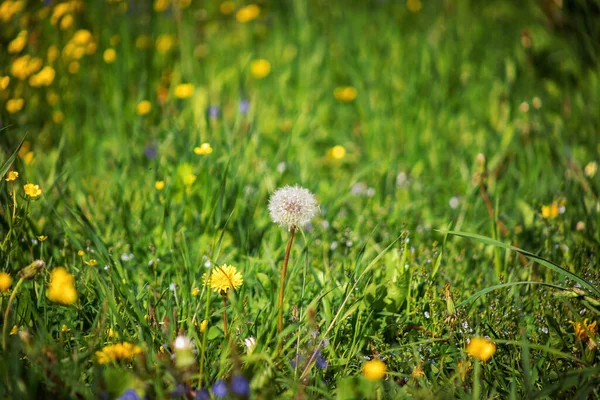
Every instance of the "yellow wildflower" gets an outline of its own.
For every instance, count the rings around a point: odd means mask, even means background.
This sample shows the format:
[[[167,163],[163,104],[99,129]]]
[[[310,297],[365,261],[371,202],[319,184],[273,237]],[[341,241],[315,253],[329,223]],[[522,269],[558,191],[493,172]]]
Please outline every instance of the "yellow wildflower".
[[[186,8],[191,5],[191,0],[178,0],[177,2],[177,6],[180,8]]]
[[[70,331],[70,329],[64,324],[63,324],[60,331],[62,332],[60,333],[65,333]]]
[[[8,46],[8,52],[11,53],[17,53],[21,52],[27,43],[28,35],[28,33],[25,29],[18,34],[16,38],[11,41]]]
[[[541,213],[543,218],[555,218],[558,216],[559,212],[559,207],[558,202],[555,201],[551,204],[542,206]]]
[[[109,41],[111,46],[117,46],[119,44],[120,40],[120,36],[118,34],[114,34],[116,35],[111,36]]]
[[[420,11],[422,7],[421,1],[419,0],[407,0],[406,7],[407,5],[408,10],[414,13],[416,13]]]
[[[188,98],[189,97],[193,94],[195,89],[193,85],[188,83],[186,84],[181,84],[177,85],[174,92],[176,97],[182,99]]]
[[[335,146],[329,150],[328,154],[331,158],[339,160],[344,158],[346,151],[344,147],[340,145]]]
[[[18,329],[17,325],[14,325],[11,330],[10,333],[10,335],[14,335],[18,333]]]
[[[150,37],[146,35],[141,35],[136,38],[135,44],[136,48],[140,49],[144,49],[150,47],[151,41]]]
[[[43,235],[39,235],[41,236],[37,236],[37,239],[41,242],[45,241],[48,237],[49,236]]]
[[[53,111],[52,116],[53,122],[56,124],[60,124],[62,123],[64,118],[64,114],[60,111],[56,110],[57,111]]]
[[[49,105],[53,106],[57,105],[60,99],[60,97],[53,91],[49,91],[46,96],[46,99]]]
[[[355,99],[357,95],[357,91],[354,87],[348,86],[344,87],[337,87],[334,91],[334,96],[338,101],[347,102],[351,102]]]
[[[69,28],[73,25],[74,19],[72,15],[71,14],[67,14],[61,19],[60,24],[60,29],[62,30],[66,30]]]
[[[200,293],[200,289],[196,288],[193,288],[191,293],[193,297],[194,296],[195,297],[196,296]]]
[[[136,107],[136,113],[141,116],[148,114],[151,110],[152,109],[152,105],[149,100],[144,100],[140,102],[139,102]]]
[[[7,292],[12,284],[13,279],[12,278],[8,273],[4,272],[0,272],[0,292],[4,293]]]
[[[4,77],[0,77],[0,90],[3,90],[7,88],[10,82],[10,77],[8,76],[2,76]]]
[[[255,4],[250,4],[250,5],[243,7],[238,10],[236,14],[236,18],[239,22],[243,22],[243,23],[251,21],[257,18],[260,14],[260,8]]]
[[[77,293],[74,284],[74,277],[65,269],[61,267],[57,267],[50,272],[50,283],[47,292],[47,296],[51,301],[65,305],[72,305],[77,299]]]
[[[71,74],[75,74],[79,71],[80,67],[80,66],[79,62],[75,61],[72,61],[68,66],[68,70]]]
[[[10,171],[5,179],[7,181],[14,181],[19,177],[19,173],[17,171],[11,170],[13,171]]]
[[[171,1],[169,0],[155,0],[154,3],[153,7],[156,12],[161,12],[166,10],[170,5]]]
[[[232,1],[225,1],[221,3],[219,9],[221,13],[225,15],[229,15],[233,13],[235,10],[235,3]]]
[[[229,289],[238,289],[243,283],[243,278],[240,272],[237,271],[236,267],[225,264],[220,267],[215,267],[209,277],[204,274],[204,280],[208,285],[212,289],[216,292],[226,293]]]
[[[14,1],[6,0],[0,4],[0,21],[7,22],[11,20],[13,16],[22,10],[24,5],[24,1]]]
[[[32,151],[28,151],[22,158],[26,165],[30,165],[34,157],[34,152]]]
[[[55,77],[55,70],[50,66],[45,66],[40,72],[32,76],[29,80],[29,84],[34,87],[47,86],[51,85]]]
[[[30,183],[27,183],[24,187],[25,194],[32,198],[36,198],[42,195],[43,192],[39,185]]]
[[[198,155],[207,155],[211,153],[212,153],[213,150],[209,143],[202,143],[200,147],[195,147],[194,149],[194,153]]]
[[[82,29],[75,32],[71,40],[72,43],[79,46],[83,46],[87,44],[93,40],[93,37],[90,31],[83,29]]]
[[[467,353],[473,357],[485,362],[493,356],[496,350],[496,345],[486,338],[478,337],[473,337],[470,341],[466,349]]]
[[[203,320],[201,324],[200,325],[200,332],[204,332],[206,329],[208,325],[208,320]]]
[[[164,189],[165,185],[165,182],[163,181],[156,181],[155,184],[155,189],[160,191]]]
[[[15,99],[11,99],[7,101],[6,105],[6,109],[9,113],[13,114],[18,112],[22,109],[24,104],[24,100],[22,98],[19,98]]]
[[[569,321],[573,326],[575,334],[576,339],[582,342],[586,342],[596,335],[598,331],[597,320],[592,323],[588,323],[588,319],[584,319],[583,323],[571,321]]]
[[[271,65],[269,61],[265,59],[259,59],[251,62],[250,67],[251,73],[253,77],[257,79],[261,79],[265,77],[270,73],[271,69]]]
[[[186,186],[191,186],[196,180],[196,175],[192,174],[188,174],[183,177],[183,181]]]
[[[85,261],[85,264],[89,266],[95,266],[97,265],[97,261],[94,259],[90,259],[89,261]]]
[[[106,63],[109,64],[113,63],[116,59],[116,52],[113,48],[109,48],[105,50],[103,54],[103,58]]]
[[[365,376],[368,380],[373,381],[377,381],[385,377],[386,373],[386,366],[384,362],[378,359],[374,359],[364,363],[362,370],[363,376]]]
[[[58,57],[59,55],[59,51],[57,47],[58,46],[52,45],[48,48],[47,55],[47,59],[49,63],[53,63]]]
[[[85,251],[83,250],[78,250],[78,256],[83,257],[85,255]]]
[[[156,48],[159,53],[166,53],[174,46],[176,39],[171,35],[166,34],[162,34],[157,38],[156,43]]]
[[[138,346],[134,344],[127,342],[123,342],[112,345],[108,345],[104,347],[99,351],[96,352],[97,362],[100,364],[107,364],[113,361],[116,361],[124,359],[132,360],[135,356],[142,353],[142,349]]]
[[[107,334],[109,338],[111,338],[115,337],[115,338],[119,337],[119,333],[111,328],[110,327],[107,331]]]
[[[470,371],[471,366],[471,362],[469,361],[466,362],[460,361],[457,364],[457,368],[459,372],[461,375],[461,381],[465,381],[467,373]]]
[[[416,365],[418,366],[415,366],[411,374],[412,377],[415,378],[419,378],[425,375],[425,374],[420,365]]]
[[[595,175],[598,169],[598,165],[595,161],[591,161],[593,162],[590,162],[585,166],[584,171],[585,175],[591,178]]]

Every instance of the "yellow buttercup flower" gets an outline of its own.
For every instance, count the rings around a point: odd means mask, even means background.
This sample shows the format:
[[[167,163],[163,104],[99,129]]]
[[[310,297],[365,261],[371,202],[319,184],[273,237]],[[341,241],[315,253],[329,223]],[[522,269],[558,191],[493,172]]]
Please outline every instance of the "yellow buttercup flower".
[[[47,59],[49,63],[53,63],[58,57],[59,55],[59,51],[57,47],[58,46],[52,45],[48,48],[47,55]]]
[[[467,353],[473,357],[485,362],[493,356],[496,350],[496,345],[486,338],[478,337],[473,337],[470,341],[466,349]]]
[[[41,242],[45,241],[48,237],[49,236],[43,235],[39,235],[41,236],[37,236],[37,239]]]
[[[78,250],[78,256],[83,257],[85,255],[85,251],[83,250]]]
[[[185,84],[180,84],[176,86],[174,93],[177,98],[182,99],[189,98],[193,94],[195,89],[194,85],[187,83]]]
[[[265,59],[259,59],[251,62],[250,67],[251,73],[253,77],[257,79],[261,79],[269,75],[271,69],[271,65],[269,61]]]
[[[165,185],[165,182],[163,181],[156,181],[155,184],[155,189],[160,191],[164,189]]]
[[[0,292],[4,293],[7,292],[12,284],[13,279],[12,278],[8,273],[4,272],[0,272]]]
[[[204,274],[204,280],[208,285],[212,289],[216,292],[226,293],[229,289],[238,289],[243,283],[243,278],[240,272],[237,271],[236,267],[226,264],[222,266],[214,268],[211,274],[208,278]]]
[[[140,102],[139,102],[136,107],[136,113],[141,116],[148,114],[151,110],[152,109],[152,105],[149,100],[144,100]]]
[[[22,10],[24,5],[24,1],[13,1],[7,0],[0,3],[0,21],[7,22],[11,20],[13,16]]]
[[[72,61],[68,66],[68,70],[71,74],[75,74],[79,71],[80,67],[80,66],[79,62],[75,61]]]
[[[108,345],[104,347],[99,351],[96,352],[97,362],[100,364],[107,364],[113,361],[124,360],[131,360],[137,355],[142,353],[142,349],[138,346],[134,344],[127,342],[123,342],[112,345]]]
[[[201,324],[200,325],[200,332],[204,332],[206,329],[208,325],[208,320],[203,320]]]
[[[243,23],[251,21],[257,18],[260,14],[260,8],[255,4],[250,4],[250,5],[240,8],[236,14],[236,18],[239,22],[243,22]]]
[[[219,9],[221,13],[225,15],[229,15],[233,13],[235,10],[235,3],[232,1],[225,1],[221,3]]]
[[[113,63],[116,59],[116,52],[113,48],[109,48],[105,50],[103,54],[103,58],[106,63],[109,64]]]
[[[328,154],[331,158],[339,160],[344,158],[346,151],[344,147],[340,145],[335,146],[329,150]]]
[[[194,148],[194,153],[198,155],[207,155],[211,153],[212,153],[213,150],[209,143],[202,143],[201,146],[197,147]]]
[[[74,35],[71,40],[73,44],[80,46],[83,46],[87,44],[93,40],[93,37],[90,31],[83,29],[82,29],[75,32]]]
[[[13,114],[18,112],[22,109],[24,104],[24,100],[22,98],[19,98],[15,99],[11,99],[7,101],[6,105],[6,109],[9,113]]]
[[[63,324],[60,331],[62,333],[66,333],[70,331],[70,329],[64,324]]]
[[[384,362],[378,359],[374,359],[364,363],[362,370],[363,376],[365,376],[368,380],[373,381],[377,381],[381,379],[386,375],[387,371],[386,366]]]
[[[60,29],[62,30],[66,30],[69,28],[73,25],[74,19],[72,15],[71,14],[67,14],[61,19],[60,24]]]
[[[26,30],[22,30],[17,36],[17,37],[10,42],[8,48],[8,52],[11,53],[17,53],[21,52],[27,43],[28,36],[28,32]]]
[[[10,77],[8,76],[2,76],[4,77],[0,77],[0,90],[3,90],[7,88],[10,82]]]
[[[29,84],[34,87],[49,86],[51,85],[55,77],[55,70],[50,66],[45,66],[40,72],[30,77]]]
[[[159,53],[167,53],[175,44],[176,40],[174,36],[166,34],[162,34],[157,38],[156,43],[156,48]]]
[[[354,87],[348,86],[344,87],[339,87],[334,90],[334,96],[338,101],[347,102],[351,102],[355,99],[357,95],[357,91]]]
[[[51,301],[65,305],[70,305],[76,302],[78,296],[74,284],[74,277],[65,269],[61,267],[57,267],[50,272],[50,283],[47,292],[47,296]]]
[[[558,202],[554,201],[552,204],[548,205],[543,205],[541,211],[542,217],[547,219],[550,218],[555,218],[558,216],[559,212],[559,207]]]
[[[411,374],[412,377],[415,378],[419,378],[425,375],[425,374],[420,365],[416,365],[418,366],[415,366]]]
[[[10,333],[10,335],[14,335],[18,333],[18,326],[16,325],[14,325],[11,330]]]
[[[19,173],[16,171],[13,170],[8,173],[6,178],[4,179],[7,181],[14,181],[19,177]]]
[[[39,185],[30,183],[27,183],[24,187],[25,194],[30,197],[35,199],[36,198],[42,195],[43,192]]]
[[[169,0],[155,0],[154,3],[153,7],[156,12],[161,12],[166,10],[170,5],[171,1]]]
[[[89,266],[95,266],[97,265],[97,261],[94,259],[90,259],[89,261],[85,261],[85,264]]]
[[[34,152],[32,151],[30,151],[25,154],[24,154],[22,158],[26,165],[30,165],[34,157]]]

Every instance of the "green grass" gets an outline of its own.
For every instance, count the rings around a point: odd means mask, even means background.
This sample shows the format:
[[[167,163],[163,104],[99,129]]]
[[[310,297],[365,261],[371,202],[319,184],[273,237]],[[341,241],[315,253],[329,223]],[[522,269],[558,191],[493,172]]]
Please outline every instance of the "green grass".
[[[56,4],[44,15],[44,3],[30,0],[18,15],[0,25],[0,76],[11,76],[9,86],[0,92],[2,159],[0,195],[0,269],[13,277],[12,287],[0,296],[1,323],[10,333],[0,359],[0,398],[118,398],[128,387],[149,398],[166,398],[182,383],[190,391],[242,373],[251,383],[251,398],[598,398],[598,350],[576,338],[572,322],[599,320],[600,177],[583,172],[590,161],[600,162],[600,74],[597,64],[587,64],[574,43],[584,40],[552,29],[538,4],[463,1],[423,2],[420,12],[409,12],[405,1],[330,2],[290,0],[259,3],[260,17],[245,24],[219,11],[220,2],[194,2],[188,8],[155,12],[147,2],[133,2],[125,13],[120,2],[86,2],[66,31],[50,23]],[[296,184],[310,189],[320,202],[321,214],[296,237],[291,253],[285,297],[283,334],[277,334],[277,294],[288,233],[269,220],[268,200],[277,187]],[[223,299],[203,286],[203,274],[225,263],[238,267],[245,282],[227,301],[229,339],[223,337]],[[40,57],[57,71],[51,86],[35,88],[11,75],[11,63],[22,54]],[[52,44],[62,51],[78,29],[89,29],[98,48],[80,59],[78,73],[69,72],[70,61],[62,55],[50,64],[46,56]],[[51,271],[61,265],[74,275],[79,300],[70,307],[54,303],[45,295]],[[143,352],[133,360],[100,365],[94,352],[123,340],[139,345]],[[496,354],[484,363],[466,354],[467,341],[485,335],[497,344]],[[172,356],[177,335],[189,336],[195,347],[193,366],[181,369]],[[373,383],[362,376],[362,364],[373,357],[385,361],[388,376]],[[40,258],[46,267],[16,290],[19,271]],[[28,45],[18,54],[8,54],[8,45],[23,28],[29,31]],[[251,61],[261,58],[269,60],[271,72],[261,80],[251,76]],[[178,38],[168,53],[156,52],[155,40],[163,33]],[[352,85],[358,93],[352,102],[337,101],[333,90]],[[40,184],[44,195],[32,201],[22,191],[26,182]],[[178,83],[193,83],[195,94],[184,100],[174,96]],[[565,207],[555,218],[543,218],[542,207],[556,201]],[[5,106],[13,98],[24,98],[24,109],[11,114]],[[149,99],[153,109],[145,116],[136,115],[136,104]],[[343,159],[334,159],[328,151],[338,144],[347,150]],[[105,64],[102,54],[109,47],[116,49],[116,62]],[[210,142],[212,154],[196,155],[193,149]],[[531,32],[533,48],[522,46],[523,29]],[[150,48],[135,47],[140,35],[150,36]],[[9,168],[21,174],[15,182],[4,181]],[[242,99],[251,104],[247,114],[238,110]],[[257,345],[251,352],[243,340],[254,337]],[[26,133],[25,143],[16,157],[11,157]],[[11,191],[18,192],[15,219]],[[155,181],[165,181],[164,190],[156,190]],[[211,117],[210,106],[218,107],[218,117]],[[417,366],[425,375],[410,376]]]

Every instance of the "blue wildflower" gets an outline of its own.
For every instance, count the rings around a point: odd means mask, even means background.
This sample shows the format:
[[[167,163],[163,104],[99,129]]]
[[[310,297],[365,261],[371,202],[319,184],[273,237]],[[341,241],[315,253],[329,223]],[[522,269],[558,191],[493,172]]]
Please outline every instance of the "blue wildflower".
[[[211,400],[210,394],[209,393],[207,389],[201,388],[203,389],[197,389],[195,395],[195,400]]]
[[[250,397],[250,385],[248,380],[244,376],[240,375],[236,375],[232,377],[230,385],[232,392],[238,395],[246,397]]]
[[[324,369],[328,368],[328,364],[324,357],[322,356],[321,352],[317,352],[317,354],[315,360],[315,361],[317,368]]]
[[[157,151],[154,145],[149,145],[145,147],[144,152],[145,156],[149,159],[155,159],[157,155]]]
[[[227,383],[226,385],[225,381],[220,379],[213,385],[212,390],[213,393],[216,397],[220,398],[224,398],[226,397],[228,392],[227,387]]]
[[[140,400],[140,398],[135,390],[131,389],[127,389],[117,400]]]
[[[178,383],[173,391],[170,393],[171,397],[180,397],[185,395],[187,391],[187,388],[185,384],[179,383]]]
[[[218,118],[220,114],[220,110],[218,106],[214,105],[213,105],[209,107],[208,113],[210,118],[212,119],[216,119]]]
[[[246,99],[244,99],[240,101],[239,106],[239,112],[244,115],[248,113],[250,106],[250,104],[248,100]]]

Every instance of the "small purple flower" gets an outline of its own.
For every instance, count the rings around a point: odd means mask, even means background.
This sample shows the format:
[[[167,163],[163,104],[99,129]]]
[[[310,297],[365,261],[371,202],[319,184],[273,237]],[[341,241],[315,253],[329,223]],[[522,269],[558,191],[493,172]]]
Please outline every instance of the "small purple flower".
[[[250,106],[250,104],[248,100],[246,99],[242,99],[239,104],[239,112],[244,115],[248,113]]]
[[[250,387],[249,382],[244,376],[240,375],[236,375],[232,377],[230,386],[233,393],[241,396],[248,397],[250,396]]]
[[[220,114],[220,110],[218,106],[214,105],[211,105],[209,108],[208,113],[210,118],[212,119],[216,119],[218,118]]]
[[[145,156],[149,159],[155,159],[157,155],[157,151],[154,145],[149,145],[144,148],[144,152]]]
[[[218,398],[224,398],[226,397],[228,392],[227,387],[227,383],[226,385],[225,381],[220,379],[213,385],[212,390],[213,394]]]
[[[302,363],[305,361],[305,357],[301,354],[298,354],[294,359],[290,360],[290,364],[292,368],[296,368],[297,365]]]
[[[328,364],[327,362],[320,352],[318,352],[316,357],[315,361],[317,368],[322,369],[324,369],[328,368]]]
[[[140,400],[140,398],[135,390],[131,389],[129,389],[125,391],[117,400]]]
[[[211,400],[209,392],[207,389],[201,388],[203,389],[197,389],[195,395],[195,400]]]
[[[171,397],[178,397],[185,396],[187,389],[186,385],[181,383],[178,383],[173,391],[170,393]]]

